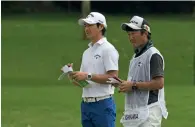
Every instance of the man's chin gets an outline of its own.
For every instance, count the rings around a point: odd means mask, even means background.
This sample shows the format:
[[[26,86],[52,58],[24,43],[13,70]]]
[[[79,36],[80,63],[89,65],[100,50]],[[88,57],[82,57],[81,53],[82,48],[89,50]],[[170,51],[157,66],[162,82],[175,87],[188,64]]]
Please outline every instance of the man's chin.
[[[136,44],[132,43],[133,48],[137,48],[138,46]]]
[[[87,39],[91,39],[91,36],[90,35],[86,35],[86,36]]]

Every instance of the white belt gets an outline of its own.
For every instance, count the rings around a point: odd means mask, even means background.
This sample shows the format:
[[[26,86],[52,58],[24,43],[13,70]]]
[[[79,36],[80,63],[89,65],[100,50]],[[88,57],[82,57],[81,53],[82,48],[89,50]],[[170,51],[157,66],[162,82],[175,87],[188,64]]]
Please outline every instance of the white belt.
[[[112,95],[105,95],[107,96],[95,97],[84,97],[82,98],[84,102],[95,102],[106,99],[112,97]]]

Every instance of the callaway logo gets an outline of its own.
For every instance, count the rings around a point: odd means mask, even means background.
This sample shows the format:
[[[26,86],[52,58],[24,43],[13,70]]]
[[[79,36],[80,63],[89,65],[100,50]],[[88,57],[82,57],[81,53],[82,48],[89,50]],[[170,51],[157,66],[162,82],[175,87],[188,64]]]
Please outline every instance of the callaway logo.
[[[101,23],[103,23],[103,21],[99,20],[97,20]]]
[[[90,14],[86,17],[89,18],[90,17],[94,17],[94,15],[92,14]]]
[[[138,64],[139,68],[142,64],[140,61]]]
[[[98,55],[93,56],[97,59],[101,57],[101,56],[97,54]]]

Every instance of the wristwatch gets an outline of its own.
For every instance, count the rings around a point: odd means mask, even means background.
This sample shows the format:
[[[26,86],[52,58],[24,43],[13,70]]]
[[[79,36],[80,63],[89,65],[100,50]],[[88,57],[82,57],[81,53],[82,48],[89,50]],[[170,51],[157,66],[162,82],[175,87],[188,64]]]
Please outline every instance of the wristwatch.
[[[92,74],[90,73],[88,73],[87,78],[87,80],[91,80],[92,78]]]
[[[137,86],[136,82],[133,82],[132,89],[133,90],[137,90],[138,89]]]

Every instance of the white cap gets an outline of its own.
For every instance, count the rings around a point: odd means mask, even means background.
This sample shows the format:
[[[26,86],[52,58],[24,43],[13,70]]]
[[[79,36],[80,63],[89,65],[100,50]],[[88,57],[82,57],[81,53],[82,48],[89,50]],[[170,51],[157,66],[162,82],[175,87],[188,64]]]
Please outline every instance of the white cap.
[[[122,30],[127,31],[128,31],[128,28],[131,28],[133,30],[139,30],[144,29],[150,33],[151,33],[150,27],[148,23],[144,18],[137,16],[133,16],[133,17],[130,21],[129,23],[123,23],[121,26]]]
[[[100,13],[96,12],[91,12],[86,18],[82,18],[78,20],[78,24],[80,25],[84,25],[85,23],[90,24],[94,24],[98,23],[103,24],[106,29],[107,27],[105,16]]]

